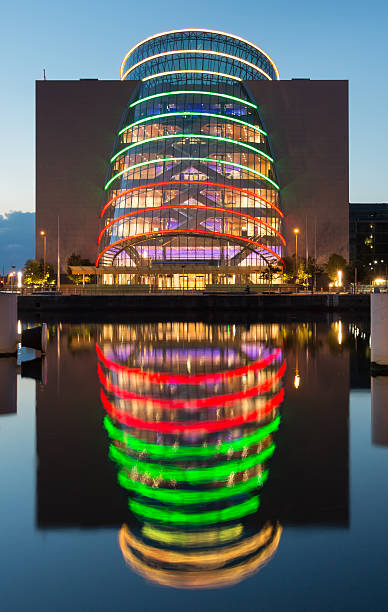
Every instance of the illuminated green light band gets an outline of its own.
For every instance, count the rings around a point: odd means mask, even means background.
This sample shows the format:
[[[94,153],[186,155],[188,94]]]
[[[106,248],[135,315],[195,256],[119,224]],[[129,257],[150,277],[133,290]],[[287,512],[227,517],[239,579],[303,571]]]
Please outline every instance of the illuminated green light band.
[[[264,484],[268,477],[268,469],[261,474],[254,476],[247,481],[236,484],[232,486],[225,486],[214,490],[194,491],[188,491],[184,490],[156,488],[134,480],[130,479],[127,475],[125,471],[119,471],[118,478],[119,483],[122,487],[148,498],[155,499],[167,504],[186,505],[208,503],[225,499],[247,493]]]
[[[196,112],[186,111],[188,112],[179,112],[165,113],[154,115],[149,116],[138,120],[130,124],[119,131],[119,135],[120,135],[129,129],[133,127],[156,119],[173,117],[174,116],[202,116],[218,118],[240,124],[249,128],[251,128],[259,132],[265,136],[267,136],[266,132],[260,128],[249,123],[233,117],[233,116],[222,115],[214,113]]]
[[[215,510],[206,512],[192,513],[185,513],[168,509],[168,510],[158,507],[148,506],[133,500],[129,500],[129,506],[132,512],[145,518],[165,523],[184,524],[210,524],[228,521],[237,519],[252,513],[256,512],[259,507],[259,497],[256,496],[238,505],[220,510]]]
[[[268,424],[258,429],[253,433],[230,442],[223,442],[219,445],[197,446],[189,446],[175,447],[149,443],[138,439],[121,430],[114,425],[109,417],[105,415],[104,422],[104,426],[110,438],[114,439],[124,444],[133,450],[140,453],[145,452],[151,457],[167,459],[198,457],[211,457],[218,454],[226,454],[231,451],[238,452],[255,444],[279,428],[280,421],[280,417],[278,416]]]
[[[152,478],[170,479],[179,482],[185,482],[193,484],[216,481],[222,481],[230,477],[231,472],[240,472],[248,470],[262,463],[271,457],[275,449],[275,445],[273,442],[270,446],[259,453],[237,460],[232,460],[217,466],[198,468],[188,468],[173,467],[152,463],[148,463],[132,457],[117,449],[114,445],[110,445],[109,454],[111,459],[128,470],[135,469],[140,474],[146,475]]]
[[[142,98],[130,104],[129,109],[137,105],[152,99],[168,96],[177,95],[184,95],[189,94],[210,96],[214,96],[232,100],[243,104],[251,107],[257,109],[258,107],[257,105],[243,99],[233,96],[225,94],[213,92],[206,91],[190,90],[175,90],[177,91],[172,91],[155,94]]]
[[[209,158],[195,157],[169,157],[167,158],[163,158],[150,160],[138,163],[123,169],[111,178],[105,185],[105,190],[107,190],[113,181],[115,181],[118,177],[135,169],[144,166],[172,161],[196,161],[232,166],[252,173],[267,181],[278,190],[281,188],[272,180],[263,174],[247,166],[228,161]]]
[[[178,134],[159,136],[148,138],[128,145],[113,156],[110,161],[111,163],[118,157],[127,151],[136,147],[144,145],[148,143],[160,141],[168,139],[187,138],[197,138],[220,141],[232,144],[246,148],[261,156],[267,158],[270,162],[274,162],[273,158],[256,148],[243,142],[236,140],[223,137],[203,134],[180,133],[182,134]]]

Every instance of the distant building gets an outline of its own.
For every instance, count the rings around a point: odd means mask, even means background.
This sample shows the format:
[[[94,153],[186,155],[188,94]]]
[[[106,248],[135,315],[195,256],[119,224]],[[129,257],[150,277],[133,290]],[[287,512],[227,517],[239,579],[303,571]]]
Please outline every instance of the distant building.
[[[351,203],[349,207],[349,225],[350,259],[359,262],[368,267],[376,274],[387,275],[388,259],[388,203]]]
[[[161,287],[198,288],[214,283],[264,282],[269,269],[282,264],[283,257],[295,253],[294,227],[298,227],[298,255],[309,255],[325,261],[333,251],[348,259],[348,82],[344,81],[279,80],[278,69],[269,56],[256,45],[233,35],[202,28],[161,33],[134,45],[121,64],[120,81],[41,81],[37,83],[36,169],[36,256],[42,257],[41,229],[47,233],[47,259],[51,264],[57,262],[57,229],[59,217],[62,268],[73,251],[95,263],[102,282],[141,284],[154,283]]]

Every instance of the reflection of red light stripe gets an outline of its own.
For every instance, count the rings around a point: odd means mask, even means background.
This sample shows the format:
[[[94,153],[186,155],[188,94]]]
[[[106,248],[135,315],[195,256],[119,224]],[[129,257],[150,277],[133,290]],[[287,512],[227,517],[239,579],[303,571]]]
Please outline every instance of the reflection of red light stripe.
[[[107,398],[103,390],[100,391],[100,395],[103,406],[109,415],[124,425],[131,427],[135,427],[140,429],[180,434],[192,432],[213,432],[245,424],[262,418],[280,405],[284,396],[283,387],[277,394],[277,395],[268,401],[261,409],[255,410],[248,414],[228,419],[218,421],[192,422],[159,422],[147,421],[131,416],[126,412],[116,408]]]
[[[283,213],[276,205],[262,197],[248,190],[239,187],[227,185],[220,183],[205,181],[178,180],[174,181],[167,181],[152,183],[131,188],[120,193],[109,200],[104,206],[99,217],[102,217],[109,206],[117,199],[122,197],[127,194],[138,190],[167,185],[181,184],[206,185],[220,187],[231,190],[235,190],[260,200],[264,202],[273,208],[283,217],[285,217]]]
[[[194,399],[162,399],[151,396],[140,395],[123,389],[117,385],[112,384],[106,377],[101,368],[100,364],[98,364],[98,375],[101,383],[107,391],[113,394],[118,398],[126,400],[137,401],[141,403],[150,403],[156,407],[172,409],[197,409],[221,406],[226,403],[247,399],[257,396],[270,390],[275,383],[283,376],[286,368],[286,362],[284,362],[277,373],[260,384],[245,390],[233,393],[218,395],[214,395],[209,397]]]
[[[248,214],[239,212],[232,209],[224,208],[216,206],[195,205],[191,204],[185,205],[184,203],[179,205],[167,205],[137,209],[114,219],[102,229],[98,237],[98,245],[100,243],[102,236],[107,229],[116,223],[128,217],[140,214],[146,212],[152,212],[156,210],[175,209],[191,209],[212,210],[242,217],[243,218],[248,219],[255,223],[263,225],[277,234],[285,246],[286,242],[284,238],[280,233],[280,232],[267,223],[258,218]]]
[[[273,362],[281,353],[281,349],[277,349],[270,355],[262,359],[241,367],[230,370],[214,373],[209,373],[193,375],[183,375],[167,373],[143,371],[138,368],[131,368],[117,363],[105,356],[98,344],[96,344],[96,351],[99,359],[105,366],[111,370],[137,376],[152,382],[175,384],[196,384],[218,382],[224,379],[243,376],[249,372],[260,371]]]
[[[160,230],[140,233],[135,235],[123,238],[105,247],[98,256],[96,262],[96,267],[97,267],[100,259],[105,252],[122,243],[127,241],[136,240],[140,238],[148,238],[157,237],[160,235],[173,235],[177,234],[192,235],[207,235],[213,237],[226,239],[227,238],[237,242],[241,241],[254,246],[261,248],[275,256],[281,263],[284,267],[284,262],[278,254],[269,247],[258,242],[244,237],[226,233],[198,229],[192,230],[187,229],[183,230],[175,229],[173,230]]]

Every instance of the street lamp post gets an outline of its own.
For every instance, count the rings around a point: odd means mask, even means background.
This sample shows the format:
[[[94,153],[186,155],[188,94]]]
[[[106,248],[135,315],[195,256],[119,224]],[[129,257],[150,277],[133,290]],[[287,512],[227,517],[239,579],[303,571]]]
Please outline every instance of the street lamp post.
[[[43,238],[44,242],[44,279],[45,282],[46,272],[46,239],[47,237],[45,231],[41,230],[40,233],[40,234]]]
[[[297,283],[298,273],[298,240],[299,228],[294,228],[295,240],[295,259],[296,277],[296,281]]]

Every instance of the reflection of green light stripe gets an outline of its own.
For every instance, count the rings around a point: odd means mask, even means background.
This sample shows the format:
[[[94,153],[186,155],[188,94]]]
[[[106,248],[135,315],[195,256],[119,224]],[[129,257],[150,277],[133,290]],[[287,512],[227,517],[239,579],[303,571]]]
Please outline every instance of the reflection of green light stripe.
[[[246,100],[233,96],[226,94],[219,93],[206,91],[188,90],[175,90],[177,91],[164,92],[156,94],[151,95],[140,99],[130,104],[129,109],[139,104],[147,101],[152,99],[169,96],[178,95],[197,95],[214,96],[232,100],[238,102],[256,109],[258,108],[257,105],[250,102]]]
[[[260,475],[252,477],[248,481],[239,483],[228,487],[221,487],[215,490],[193,491],[189,491],[178,489],[171,489],[155,488],[140,482],[131,480],[127,475],[125,471],[120,471],[118,475],[119,484],[125,488],[145,497],[158,500],[164,503],[183,505],[208,503],[236,496],[242,494],[247,493],[260,486],[265,482],[268,476],[268,469]]]
[[[167,459],[197,457],[209,457],[219,454],[226,454],[231,451],[237,452],[249,447],[258,442],[269,434],[279,429],[280,417],[278,416],[268,424],[258,429],[253,433],[241,438],[228,442],[223,442],[219,445],[197,446],[184,446],[180,447],[166,446],[149,443],[138,439],[115,427],[110,418],[105,415],[104,424],[110,438],[115,439],[129,447],[133,450],[139,452],[145,452],[152,457]]]
[[[192,513],[185,513],[169,509],[165,511],[163,508],[148,506],[133,500],[129,500],[129,507],[135,514],[140,515],[145,518],[167,523],[182,524],[209,524],[222,522],[236,519],[256,512],[259,506],[259,497],[256,496],[238,505],[220,510],[215,510],[206,512]]]
[[[240,523],[231,527],[217,528],[210,531],[204,531],[204,530],[192,532],[165,530],[146,523],[142,529],[142,534],[147,538],[161,543],[170,544],[179,547],[198,547],[214,545],[226,543],[237,539],[243,532],[243,525]]]
[[[165,113],[154,115],[140,119],[128,125],[119,131],[119,135],[120,135],[129,129],[140,124],[145,123],[150,121],[173,116],[202,116],[213,117],[223,119],[237,123],[246,126],[255,130],[266,136],[268,134],[260,128],[249,123],[236,118],[232,116],[217,114],[218,113],[199,112],[195,112],[187,111],[185,112],[179,112]]]
[[[112,163],[116,158],[130,149],[147,144],[148,143],[169,139],[184,138],[194,138],[220,141],[232,144],[246,148],[266,158],[272,162],[274,161],[272,157],[252,146],[240,141],[223,137],[203,134],[181,133],[183,134],[177,134],[160,136],[148,138],[131,144],[121,150],[112,157],[110,161]]]
[[[170,161],[192,161],[209,162],[207,163],[226,165],[236,167],[254,174],[265,180],[274,186],[278,191],[279,186],[269,178],[261,173],[247,166],[228,161],[209,158],[197,157],[169,157],[167,158],[155,159],[142,162],[127,167],[112,177],[105,185],[105,190],[107,190],[111,183],[120,176],[137,168],[153,164],[162,163]]]
[[[127,469],[134,469],[141,474],[154,478],[170,479],[181,482],[187,482],[193,484],[203,482],[207,482],[224,480],[229,477],[232,472],[241,472],[252,468],[260,464],[272,456],[276,446],[273,442],[269,447],[257,454],[252,455],[239,460],[231,460],[220,465],[201,468],[173,467],[145,462],[129,456],[117,449],[114,445],[110,445],[109,457]]]

